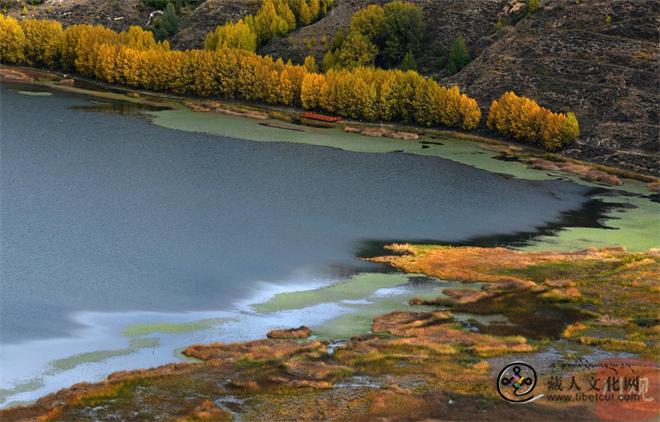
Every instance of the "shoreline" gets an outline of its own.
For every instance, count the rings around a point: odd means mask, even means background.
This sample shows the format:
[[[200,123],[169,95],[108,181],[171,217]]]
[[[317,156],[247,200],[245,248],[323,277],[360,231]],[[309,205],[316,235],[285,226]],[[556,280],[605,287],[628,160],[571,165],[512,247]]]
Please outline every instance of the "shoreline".
[[[534,359],[551,349],[560,357],[567,353],[573,356],[629,356],[628,350],[647,359],[654,356],[656,334],[651,326],[635,324],[635,338],[645,340],[619,340],[597,336],[590,329],[608,321],[610,331],[621,327],[621,321],[639,318],[647,312],[628,301],[599,305],[597,312],[580,310],[592,295],[616,295],[623,287],[618,278],[644,280],[632,295],[644,294],[647,288],[656,288],[660,258],[656,252],[632,255],[615,248],[568,254],[559,252],[545,253],[514,252],[501,248],[486,248],[391,245],[392,255],[374,259],[407,272],[422,272],[442,278],[457,279],[467,287],[479,279],[484,283],[477,288],[443,288],[444,296],[426,301],[415,298],[400,311],[376,316],[371,327],[372,333],[353,338],[340,345],[314,339],[300,340],[260,340],[237,343],[216,343],[189,346],[182,353],[201,360],[195,363],[176,363],[149,369],[115,372],[99,383],[83,383],[47,396],[30,405],[0,410],[7,421],[41,416],[46,420],[78,419],[93,406],[92,418],[125,414],[135,407],[133,399],[126,401],[124,397],[150,397],[160,405],[146,408],[151,416],[174,415],[195,419],[209,412],[224,421],[223,397],[238,397],[236,413],[249,418],[263,415],[283,400],[313,400],[324,408],[338,396],[373,403],[364,410],[374,416],[373,400],[384,397],[395,398],[395,403],[383,406],[396,419],[419,415],[459,415],[467,409],[420,406],[419,398],[429,393],[471,398],[466,403],[485,402],[500,418],[514,411],[487,388],[494,363],[512,353]],[[558,415],[566,411],[593,417],[589,406],[575,404],[564,410],[546,401],[525,408],[538,415]],[[488,315],[504,313],[505,324],[490,322],[460,322],[456,318],[463,311],[480,313]],[[594,265],[601,269],[619,268],[624,271],[595,282],[590,275]],[[319,406],[312,406],[296,417],[308,420],[318,417]],[[564,281],[552,278],[553,271],[563,274],[567,265],[571,268],[572,280]],[[448,376],[458,369],[463,374],[461,387],[457,387]],[[409,376],[428,387],[422,390],[405,386]],[[546,281],[536,271],[554,263],[563,265],[545,273]],[[523,310],[528,307],[542,310],[531,321]],[[632,257],[640,258],[643,265],[631,269],[626,263]],[[340,407],[335,410],[343,417],[350,417],[350,408]],[[520,305],[501,310],[500,300]],[[605,293],[599,285],[605,282],[616,291]],[[586,379],[592,372],[580,370],[579,379]],[[184,398],[191,394],[198,398],[191,401]],[[409,362],[404,367],[397,366],[395,362]],[[469,355],[471,364],[461,363]],[[454,388],[447,392],[447,382]]]
[[[57,362],[68,361],[73,367],[90,363],[103,362],[108,359],[121,359],[125,363],[111,365],[114,371],[134,370],[159,364],[187,361],[179,352],[192,343],[201,341],[208,333],[219,330],[225,332],[228,323],[239,331],[252,333],[249,337],[212,334],[215,340],[221,338],[230,341],[257,340],[265,335],[265,331],[255,329],[255,324],[244,320],[235,324],[233,322],[245,317],[253,316],[272,321],[268,326],[273,329],[304,324],[314,327],[316,333],[332,333],[337,331],[335,320],[352,320],[353,316],[378,313],[371,310],[373,303],[365,301],[366,294],[357,294],[354,299],[341,300],[351,307],[339,309],[340,303],[325,299],[316,305],[307,299],[302,301],[303,305],[299,307],[276,305],[281,297],[296,298],[321,295],[337,286],[352,283],[352,279],[367,274],[379,274],[384,279],[391,276],[404,276],[398,283],[406,283],[405,278],[414,276],[389,265],[384,265],[380,271],[371,273],[356,269],[352,276],[345,278],[332,278],[312,285],[297,283],[260,283],[251,297],[236,301],[231,307],[220,310],[172,312],[168,311],[94,312],[77,312],[72,319],[79,327],[71,336],[31,340],[26,343],[33,345],[27,351],[34,349],[34,355],[49,343],[70,344],[80,343],[75,354],[66,353],[56,357],[51,356],[37,365],[57,366]],[[52,387],[53,383],[40,378],[32,378],[26,382],[14,386],[7,391],[7,395],[21,394],[22,386],[45,382]],[[514,236],[524,243],[550,232],[539,230],[528,233],[520,233]],[[105,347],[84,345],[98,343],[99,334],[107,337],[108,329],[121,331],[121,335],[109,337]],[[300,316],[282,325],[283,319],[274,314],[290,312],[300,310]],[[0,408],[7,409],[20,405],[33,404],[35,400],[13,400],[3,404]],[[309,318],[311,309],[318,305],[323,305],[319,309],[324,316],[321,320]],[[95,376],[88,381],[103,380],[109,371],[96,368]],[[350,328],[340,330],[360,334],[367,330],[353,324]],[[167,339],[172,333],[176,335],[179,331],[190,340]],[[159,358],[151,362],[145,352],[159,353]],[[385,246],[393,241],[379,242],[381,250],[385,251]],[[122,333],[136,330],[142,333],[137,335],[127,335]],[[163,357],[161,353],[175,349],[175,353]],[[370,260],[364,253],[358,253],[357,258]],[[144,341],[141,346],[134,346],[133,340]],[[387,283],[383,282],[379,288],[387,290]],[[58,383],[60,389],[72,384]],[[332,340],[329,335],[322,335],[321,339]],[[218,321],[205,327],[206,321]],[[54,373],[46,371],[47,378]],[[485,246],[484,242],[477,242],[478,245]],[[119,326],[116,321],[124,321]]]
[[[286,123],[298,120],[303,109],[263,104],[244,100],[217,98],[203,98],[137,89],[107,83],[54,71],[20,66],[11,66],[3,64],[0,67],[0,82],[13,83],[20,83],[44,87],[70,93],[120,101],[126,101],[149,106],[177,109],[188,109],[204,103],[213,102],[218,104],[221,112],[235,112],[234,116],[263,121],[263,117],[251,115],[252,112],[265,114],[270,119]],[[495,137],[490,134],[474,133],[450,129],[430,128],[394,122],[369,122],[355,121],[344,118],[334,125],[347,132],[353,132],[368,128],[383,129],[429,137],[433,139],[455,138],[484,145],[491,145],[493,149],[509,160],[523,158],[569,164],[565,171],[572,172],[577,167],[586,165],[592,169],[612,176],[636,180],[652,185],[656,192],[660,190],[660,178],[598,163],[585,162],[527,145]],[[92,89],[75,87],[75,81],[98,89]],[[368,132],[362,136],[382,138],[382,134],[369,135]],[[25,75],[23,79],[15,76],[16,73]],[[196,111],[202,113],[206,111]]]

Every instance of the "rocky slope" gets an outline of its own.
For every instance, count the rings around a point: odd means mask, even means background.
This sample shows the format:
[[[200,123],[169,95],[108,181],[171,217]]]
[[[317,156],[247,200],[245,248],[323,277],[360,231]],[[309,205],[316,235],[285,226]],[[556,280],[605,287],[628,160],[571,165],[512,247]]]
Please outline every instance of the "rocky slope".
[[[435,75],[442,74],[451,44],[460,33],[476,51],[482,51],[491,40],[483,36],[493,30],[500,14],[507,4],[507,0],[466,0],[459,2],[451,0],[406,0],[417,5],[422,9],[425,25],[425,38],[423,44],[423,52],[416,62],[423,73]],[[347,31],[353,13],[370,4],[384,4],[392,0],[335,0],[335,7],[326,17],[315,23],[292,33],[286,37],[274,40],[268,45],[262,48],[261,53],[281,56],[286,59],[290,58],[295,62],[303,62],[305,55],[314,55],[319,63],[337,29],[343,28]]]
[[[197,48],[203,48],[204,41],[207,33],[211,32],[219,25],[221,25],[228,21],[236,21],[245,16],[256,12],[261,4],[260,0],[207,0],[196,8],[183,16],[180,24],[179,31],[171,41],[173,46],[180,49]]]
[[[506,90],[514,90],[519,94],[531,97],[554,110],[572,110],[578,115],[582,129],[582,135],[577,144],[567,149],[564,153],[573,157],[626,168],[637,171],[658,174],[658,39],[658,21],[660,14],[660,2],[644,0],[615,1],[597,0],[558,0],[545,2],[542,9],[521,20],[515,27],[505,27],[492,36],[495,40],[484,52],[457,75],[447,81],[458,83],[485,105]]]
[[[42,5],[28,6],[27,18],[56,19],[66,26],[79,23],[100,24],[118,31],[124,30],[133,25],[145,27],[150,23],[150,18],[157,16],[159,11],[151,7],[146,6],[142,0],[46,0]],[[170,42],[176,48],[202,48],[206,34],[227,21],[235,21],[248,14],[256,12],[261,2],[260,0],[208,0],[203,2],[198,6],[184,6],[181,11],[179,31]],[[11,1],[8,13],[18,18],[22,15],[22,1],[6,0]]]
[[[542,105],[557,111],[575,111],[581,124],[583,136],[563,153],[572,157],[658,175],[658,57],[660,3],[653,0],[543,0],[541,9],[526,16],[524,0],[409,0],[422,8],[426,24],[423,54],[417,60],[420,70],[447,83],[457,83],[486,108],[492,100],[508,90],[533,98]],[[42,6],[31,6],[29,16],[56,18],[66,25],[79,22],[100,23],[119,30],[133,24],[146,25],[151,11],[140,0],[112,1],[80,0],[47,0]],[[347,28],[355,11],[371,3],[383,4],[387,0],[335,0],[335,7],[320,21],[300,29],[261,48],[259,52],[301,62],[306,55],[314,55],[319,62],[338,28]],[[205,34],[218,25],[254,12],[260,4],[259,0],[208,0],[197,7],[184,9],[179,32],[171,41],[175,48],[202,47]],[[458,74],[450,77],[446,74],[445,67],[451,42],[460,34],[467,40],[473,61]],[[9,12],[20,16],[20,8],[15,8]]]
[[[100,24],[119,31],[127,28],[131,25],[143,26],[147,24],[151,10],[144,6],[142,0],[117,0],[101,1],[79,0],[46,0],[43,4],[28,7],[28,18],[56,19],[65,26],[81,23]],[[18,17],[23,12],[19,6],[24,2],[17,2],[15,7],[10,9],[9,13]]]

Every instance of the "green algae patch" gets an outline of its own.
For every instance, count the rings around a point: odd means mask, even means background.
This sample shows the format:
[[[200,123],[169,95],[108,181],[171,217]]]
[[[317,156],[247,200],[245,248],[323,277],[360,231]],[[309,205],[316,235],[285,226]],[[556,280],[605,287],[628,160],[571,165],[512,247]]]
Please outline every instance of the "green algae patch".
[[[134,337],[147,335],[157,333],[184,333],[204,330],[209,329],[226,322],[230,320],[230,318],[214,318],[196,321],[180,323],[170,323],[164,322],[154,323],[136,324],[127,326],[122,332],[123,335],[129,337]]]
[[[44,91],[28,91],[20,90],[22,91],[17,91],[18,93],[23,95],[39,97],[46,96],[53,96],[52,92]]]
[[[315,336],[322,339],[347,339],[353,336],[366,333],[370,330],[373,316],[371,312],[362,312],[358,313],[347,313],[339,316],[318,327],[314,327],[313,331]]]
[[[300,309],[324,303],[340,302],[346,300],[356,300],[363,299],[379,289],[396,286],[407,283],[409,275],[402,274],[362,273],[352,277],[346,281],[317,289],[304,291],[281,293],[276,295],[265,303],[251,305],[257,312],[273,312],[285,310]]]
[[[136,350],[132,348],[124,348],[115,350],[97,351],[79,354],[65,358],[52,361],[50,364],[54,371],[55,372],[69,370],[86,363],[91,363],[100,362],[114,357],[126,355],[133,353]]]
[[[202,133],[260,142],[284,142],[331,147],[358,152],[370,152],[377,153],[398,151],[408,148],[412,150],[421,150],[421,145],[413,142],[387,138],[379,138],[377,142],[363,136],[347,133],[338,128],[326,129],[310,127],[301,125],[297,126],[290,124],[285,127],[276,127],[282,125],[281,121],[273,119],[267,120],[256,120],[243,117],[231,116],[210,112],[206,113],[198,112],[182,108],[171,110],[158,111],[146,113],[154,124],[171,129]]]
[[[43,382],[40,378],[35,378],[24,382],[17,384],[12,388],[8,389],[0,389],[0,402],[6,402],[7,398],[13,395],[36,390],[43,386]],[[7,404],[3,405],[7,407]]]
[[[322,339],[336,339],[334,340],[348,339],[354,336],[365,334],[371,331],[372,321],[375,316],[388,312],[408,308],[407,301],[400,297],[395,298],[397,299],[377,300],[370,304],[352,306],[348,312],[330,320],[320,325],[313,328],[313,332],[316,337]],[[408,296],[412,297],[412,294]]]
[[[129,342],[129,346],[134,349],[149,348],[154,348],[159,347],[160,343],[159,339],[155,338],[140,337],[138,338],[132,338]]]
[[[522,249],[530,251],[563,250],[572,251],[590,248],[597,248],[613,246],[622,246],[632,252],[640,252],[660,247],[660,218],[660,204],[646,198],[617,196],[619,197],[607,197],[606,202],[625,205],[629,207],[614,211],[608,214],[609,219],[605,221],[606,228],[568,227],[551,236],[543,236],[536,239]]]
[[[347,312],[320,325],[313,327],[313,332],[316,337],[322,339],[348,339],[354,336],[365,334],[371,331],[373,319],[377,316],[383,314],[404,309],[411,309],[407,302],[414,297],[428,299],[434,298],[441,294],[441,287],[430,288],[422,293],[416,290],[411,290],[396,296],[388,297],[369,297],[369,304],[358,304],[346,306]],[[434,310],[434,308],[430,306],[415,306],[414,311]]]
[[[83,364],[100,362],[115,357],[127,355],[134,353],[140,349],[147,348],[153,348],[158,347],[160,343],[158,339],[150,338],[132,338],[129,342],[129,347],[115,350],[105,350],[83,353],[52,361],[50,364],[51,369],[49,373],[51,374],[72,369]]]
[[[317,128],[300,125],[297,130],[291,130],[292,125],[282,128],[268,122],[216,113],[207,113],[195,112],[182,107],[175,109],[146,113],[154,124],[171,129],[202,133],[260,142],[283,142],[330,147],[354,152],[377,153],[385,153],[398,152],[446,159],[491,172],[528,180],[548,180],[558,178],[544,172],[532,169],[522,162],[496,160],[499,152],[483,149],[480,142],[450,137],[434,138],[422,137],[418,140],[405,140],[381,137],[371,137],[358,134],[345,132],[339,128]]]

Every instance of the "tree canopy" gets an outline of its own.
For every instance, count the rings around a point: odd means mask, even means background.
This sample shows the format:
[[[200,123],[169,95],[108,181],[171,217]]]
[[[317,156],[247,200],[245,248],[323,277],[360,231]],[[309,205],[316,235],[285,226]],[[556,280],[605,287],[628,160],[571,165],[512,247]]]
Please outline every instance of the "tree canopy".
[[[449,57],[448,65],[447,69],[450,74],[454,74],[461,70],[464,66],[468,64],[470,60],[467,45],[462,35],[459,35],[453,42],[450,50]]]
[[[415,57],[419,52],[423,31],[423,23],[421,11],[419,7],[411,3],[400,1],[394,1],[386,4],[382,7],[378,5],[370,5],[354,13],[351,20],[348,35],[338,31],[334,38],[332,47],[327,57],[326,63],[332,66],[324,68],[352,67],[375,64],[380,67],[410,69],[415,62]],[[369,54],[356,54],[356,51],[369,52]],[[362,60],[355,59],[362,56]]]
[[[492,102],[487,122],[488,127],[517,140],[535,143],[549,150],[555,150],[575,140],[580,134],[578,121],[574,113],[555,113],[539,105],[533,100],[525,97],[521,97],[512,92],[506,92],[498,99]]]

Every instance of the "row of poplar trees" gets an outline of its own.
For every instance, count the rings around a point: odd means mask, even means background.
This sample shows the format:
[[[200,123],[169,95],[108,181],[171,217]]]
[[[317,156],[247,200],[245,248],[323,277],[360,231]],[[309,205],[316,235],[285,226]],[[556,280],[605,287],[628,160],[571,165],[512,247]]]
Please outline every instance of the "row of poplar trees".
[[[154,90],[194,95],[244,99],[283,105],[299,105],[348,117],[367,120],[398,120],[421,123],[429,126],[439,124],[470,129],[476,127],[480,118],[480,110],[476,101],[459,92],[458,88],[445,88],[413,71],[385,70],[370,68],[358,68],[321,74],[312,72],[305,67],[237,48],[222,48],[214,50],[171,50],[167,41],[156,42],[152,33],[135,26],[121,33],[96,25],[73,25],[64,30],[57,21],[26,19],[19,22],[12,18],[2,16],[0,20],[0,61],[69,71],[107,82]]]
[[[0,62],[58,69],[107,82],[152,90],[212,97],[238,98],[288,106],[295,105],[357,119],[413,122],[427,126],[439,125],[473,130],[480,123],[481,113],[478,103],[454,87],[446,88],[414,71],[388,70],[366,67],[332,70],[324,74],[305,66],[288,63],[242,49],[223,47],[212,50],[171,50],[167,41],[157,42],[152,33],[135,26],[119,33],[98,25],[73,25],[64,30],[58,21],[29,19],[18,20],[0,14]],[[507,92],[492,104],[488,121],[490,127],[510,137],[538,143],[551,150],[574,140],[580,133],[574,114],[553,113],[529,99]]]

